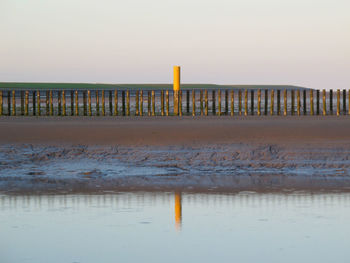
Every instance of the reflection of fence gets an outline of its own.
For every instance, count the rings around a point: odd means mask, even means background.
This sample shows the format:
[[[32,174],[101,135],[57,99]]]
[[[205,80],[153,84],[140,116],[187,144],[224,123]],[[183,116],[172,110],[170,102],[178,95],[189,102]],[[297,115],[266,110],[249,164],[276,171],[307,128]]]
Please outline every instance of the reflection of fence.
[[[350,92],[337,90],[335,95],[333,91],[305,90],[243,90],[231,89],[219,90],[181,90],[177,92],[170,90],[49,90],[28,91],[24,90],[0,90],[0,115],[14,116],[18,115],[29,116],[106,116],[141,116],[146,115],[150,116],[199,115],[207,116],[212,115],[287,115],[345,115],[350,114]]]

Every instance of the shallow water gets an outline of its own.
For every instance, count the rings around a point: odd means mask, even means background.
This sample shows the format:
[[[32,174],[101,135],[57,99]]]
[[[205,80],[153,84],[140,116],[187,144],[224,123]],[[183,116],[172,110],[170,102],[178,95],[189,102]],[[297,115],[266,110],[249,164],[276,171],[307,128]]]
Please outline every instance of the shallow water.
[[[99,195],[78,195],[0,196],[0,262],[8,263],[27,262],[178,262],[348,262],[350,255],[348,248],[350,213],[350,193],[271,193],[259,194],[251,192],[242,192],[238,194],[155,193],[135,192],[137,193],[118,193]]]

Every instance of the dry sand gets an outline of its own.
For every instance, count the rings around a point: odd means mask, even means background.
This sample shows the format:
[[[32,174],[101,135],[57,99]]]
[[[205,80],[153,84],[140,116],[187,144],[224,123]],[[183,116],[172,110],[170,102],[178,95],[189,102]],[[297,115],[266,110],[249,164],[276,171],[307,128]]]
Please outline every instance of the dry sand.
[[[336,190],[347,191],[350,187],[350,117],[341,116],[313,117],[309,116],[297,117],[261,117],[253,116],[233,117],[219,117],[80,117],[0,118],[0,191],[9,193],[24,192],[63,192],[141,190],[232,191],[250,190],[254,191],[291,190]]]

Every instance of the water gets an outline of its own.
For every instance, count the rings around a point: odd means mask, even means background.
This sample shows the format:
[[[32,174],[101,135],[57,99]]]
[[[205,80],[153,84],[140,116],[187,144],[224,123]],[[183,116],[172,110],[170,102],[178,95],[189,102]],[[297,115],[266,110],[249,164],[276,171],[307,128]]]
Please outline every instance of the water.
[[[350,193],[298,193],[264,193],[260,194],[245,192],[234,194],[154,193],[135,192],[137,193],[118,193],[99,195],[76,195],[0,196],[0,262],[6,263],[27,262],[148,262],[325,262],[348,262],[350,257],[348,245],[350,230],[348,226],[350,219]]]

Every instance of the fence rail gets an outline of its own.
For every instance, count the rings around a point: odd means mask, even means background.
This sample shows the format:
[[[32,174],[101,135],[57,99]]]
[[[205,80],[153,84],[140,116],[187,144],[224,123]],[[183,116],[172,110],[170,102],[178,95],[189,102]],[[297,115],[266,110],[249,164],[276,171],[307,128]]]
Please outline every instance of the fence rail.
[[[120,116],[160,116],[189,115],[195,116],[200,115],[204,116],[237,115],[279,115],[283,116],[292,115],[298,116],[303,115],[350,115],[350,90],[336,90],[334,95],[333,90],[326,91],[322,90],[261,90],[235,89],[189,90],[184,89],[179,91],[167,90],[60,90],[44,90],[0,90],[0,116]]]

